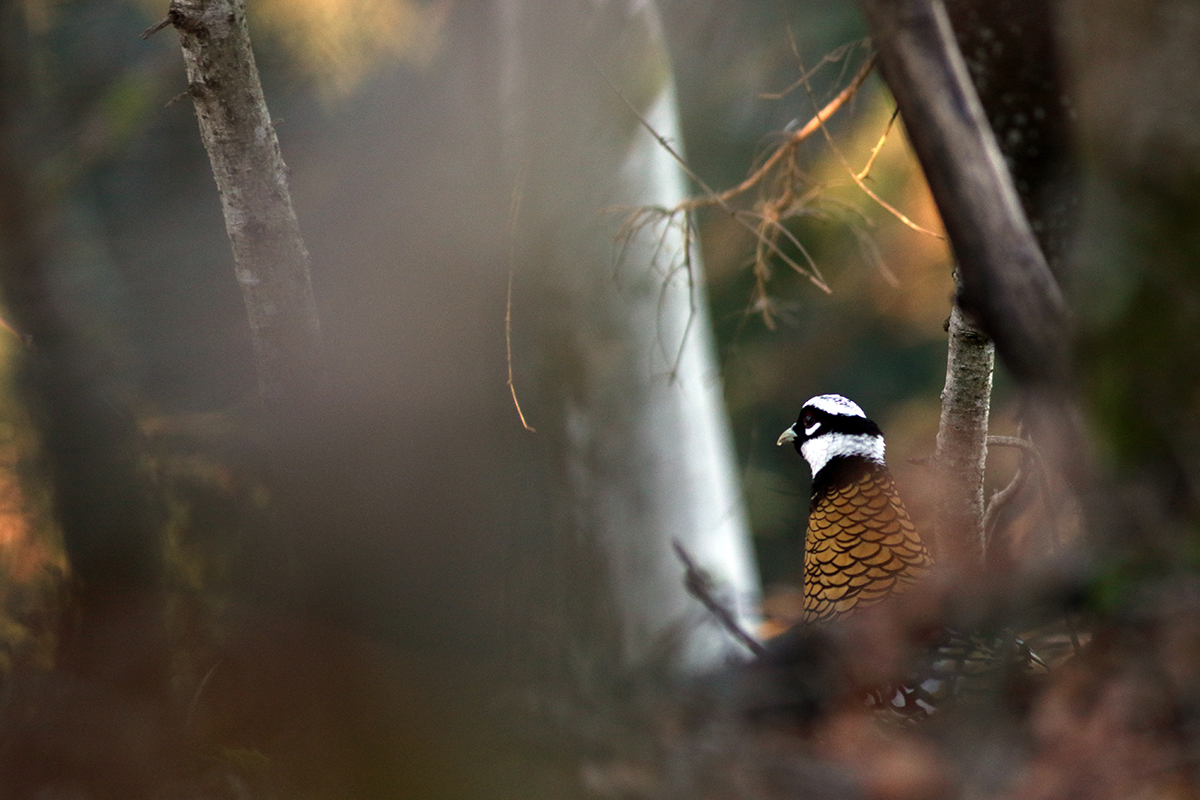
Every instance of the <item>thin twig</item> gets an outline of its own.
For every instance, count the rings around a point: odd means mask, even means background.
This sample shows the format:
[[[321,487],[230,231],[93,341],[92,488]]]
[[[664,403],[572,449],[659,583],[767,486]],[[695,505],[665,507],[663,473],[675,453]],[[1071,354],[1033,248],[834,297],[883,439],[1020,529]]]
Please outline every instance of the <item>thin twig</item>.
[[[26,347],[32,347],[33,343],[33,336],[19,332],[15,327],[2,317],[0,317],[0,329],[6,330],[14,336]]]
[[[900,112],[898,106],[893,112],[886,127],[884,132],[877,143],[872,150],[868,160],[862,171],[857,174],[858,179],[865,180],[873,164],[886,141]]]
[[[169,14],[158,22],[144,30],[140,37],[141,39],[145,40],[152,36],[163,29],[174,23],[175,19],[173,15]]]
[[[617,280],[620,266],[624,261],[625,253],[633,236],[650,225],[662,222],[663,228],[649,262],[653,266],[666,245],[666,239],[673,225],[680,231],[682,243],[682,264],[672,262],[665,272],[657,309],[657,340],[665,359],[674,362],[667,377],[672,384],[676,380],[696,311],[695,280],[693,273],[692,247],[693,227],[689,212],[679,207],[668,209],[661,206],[643,206],[634,208],[624,207],[614,207],[604,210],[621,212],[626,215],[615,238],[620,241],[620,249],[614,260],[613,281]],[[686,271],[688,289],[689,313],[680,342],[674,355],[671,355],[662,331],[662,319],[668,299],[667,291],[675,273],[680,270]],[[682,214],[683,222],[676,222],[675,217]]]
[[[770,218],[763,214],[750,211],[740,211],[735,213],[756,217],[761,220],[760,230],[769,227],[773,227],[794,245],[803,256],[814,274],[824,282],[824,279],[814,259],[796,236],[775,218]],[[797,270],[802,276],[808,273]]]
[[[706,194],[717,205],[729,214],[732,219],[756,236],[758,240],[824,292],[828,294],[832,293],[831,289],[817,276],[806,270],[793,259],[783,252],[775,242],[771,241],[761,232],[738,216],[737,212],[722,199],[717,194],[687,163],[663,135],[657,131],[600,67],[595,65],[596,69],[614,92],[626,105],[643,126],[659,144],[680,166],[684,171]],[[689,203],[684,203],[679,207],[685,210],[690,210]]]
[[[656,131],[634,105],[626,98],[597,64],[596,69],[642,124],[703,191],[705,196],[681,203],[673,209],[660,211],[665,216],[672,217],[680,211],[688,213],[698,208],[716,206],[722,209],[740,226],[752,234],[757,242],[754,264],[755,287],[753,309],[761,315],[768,328],[774,328],[773,307],[766,289],[766,284],[770,277],[769,257],[774,255],[790,268],[828,294],[832,293],[818,266],[805,247],[780,221],[780,210],[785,211],[795,203],[803,205],[810,192],[797,201],[792,195],[791,185],[796,181],[798,170],[794,162],[794,154],[798,146],[853,97],[873,68],[874,56],[871,52],[852,81],[828,103],[801,129],[793,134],[782,144],[748,177],[732,189],[717,193],[691,169],[682,157],[661,134]],[[730,207],[727,201],[760,183],[781,163],[787,164],[786,172],[787,184],[783,196],[762,206],[762,211],[739,211]],[[807,269],[781,249],[779,242],[780,234],[794,245],[808,265]],[[842,48],[822,59],[822,64],[839,60],[847,48]],[[646,213],[637,212],[633,226],[645,224]],[[756,219],[758,224],[752,224],[746,217]]]
[[[189,732],[202,694],[209,681],[223,660],[218,660],[209,669],[199,683],[193,695],[185,720],[184,730]]]
[[[509,267],[507,281],[505,324],[506,355],[507,361],[507,384],[521,423],[524,429],[530,432],[537,432],[526,420],[517,397],[513,375],[512,340],[512,295],[516,257],[516,229],[527,171],[527,165],[521,169],[514,187],[510,203],[509,230],[510,238]]]
[[[712,194],[708,197],[690,201],[688,205],[696,207],[725,202],[757,185],[779,162],[789,155],[806,139],[823,126],[824,122],[833,116],[846,102],[852,98],[869,75],[875,64],[875,54],[871,53],[867,58],[853,80],[836,96],[822,108],[800,129],[794,133],[781,145],[749,176],[738,185],[718,194]]]
[[[904,224],[914,230],[931,236],[944,241],[945,237],[916,223],[880,197],[866,185],[865,181],[851,166],[848,160],[837,145],[825,124],[825,121],[818,112],[814,118],[824,135],[830,147],[847,172],[863,192],[873,199],[881,206],[892,214]],[[806,80],[804,84],[811,103],[815,111],[817,106],[811,83]],[[787,30],[793,51],[799,61],[800,54],[790,27]],[[799,64],[803,72],[803,63]]]
[[[820,70],[826,64],[848,60],[844,57],[853,48],[865,45],[869,46],[869,39],[862,39],[854,42],[849,42],[824,55],[819,63],[781,92],[775,93],[759,93],[759,98],[767,100],[780,100],[801,86]]]
[[[836,144],[826,127],[822,123],[821,128],[832,150],[845,169],[862,191],[874,200],[878,204],[894,216],[902,223],[914,231],[928,235],[936,239],[944,241],[946,237],[922,226],[912,220],[873,191],[857,173],[855,173],[847,158]]]
[[[732,612],[713,596],[712,580],[704,571],[699,568],[683,546],[678,540],[673,540],[673,547],[678,557],[685,567],[684,584],[689,593],[703,604],[708,611],[712,614],[731,635],[757,657],[766,657],[767,651],[763,645],[740,626]]]
[[[990,435],[986,438],[988,447],[995,446],[1020,448],[1031,454],[1040,461],[1042,456],[1036,445],[1030,440],[1020,437]]]
[[[677,380],[684,355],[686,344],[694,323],[696,314],[695,290],[696,286],[693,267],[692,250],[692,225],[687,212],[685,210],[681,233],[683,244],[683,262],[682,267],[685,271],[687,279],[689,311],[687,321],[684,328],[671,372],[671,382]],[[662,289],[665,293],[666,286]]]
[[[983,524],[983,544],[986,558],[987,551],[992,541],[994,532],[1001,512],[1012,503],[1027,483],[1029,474],[1023,467],[1019,466],[1008,485],[992,494],[984,515]]]

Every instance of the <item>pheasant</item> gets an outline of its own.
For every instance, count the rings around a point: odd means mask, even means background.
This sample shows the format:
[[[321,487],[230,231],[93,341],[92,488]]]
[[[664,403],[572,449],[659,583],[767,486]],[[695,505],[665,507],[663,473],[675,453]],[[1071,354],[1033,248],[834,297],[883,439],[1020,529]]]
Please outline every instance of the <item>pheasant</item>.
[[[884,460],[885,444],[882,432],[855,402],[831,393],[811,398],[803,405],[797,421],[777,439],[778,446],[791,442],[812,468],[813,486],[805,541],[803,622],[820,626],[848,616],[909,590],[930,572],[934,561],[912,522]],[[959,698],[976,686],[994,686],[1007,675],[1010,667],[1045,666],[1020,639],[1010,635],[963,634],[949,630],[938,633],[928,651],[928,658],[900,684],[871,692],[870,703],[909,718],[927,716],[948,699]]]
[[[784,431],[776,444],[791,442],[810,465],[814,476],[804,560],[804,618],[806,622],[827,622],[875,604],[916,584],[932,567],[932,558],[913,525],[884,461],[885,443],[881,432],[856,403],[838,395],[822,395],[805,402],[796,424]]]

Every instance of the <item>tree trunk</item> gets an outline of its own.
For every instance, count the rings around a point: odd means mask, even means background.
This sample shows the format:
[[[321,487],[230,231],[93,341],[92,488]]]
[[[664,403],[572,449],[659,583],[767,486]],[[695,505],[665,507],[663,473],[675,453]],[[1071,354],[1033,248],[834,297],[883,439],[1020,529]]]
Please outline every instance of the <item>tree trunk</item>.
[[[947,231],[962,280],[957,302],[980,324],[1023,392],[1023,421],[1054,469],[1061,469],[1077,492],[1089,484],[1085,462],[1087,449],[1081,419],[1071,395],[1071,333],[1065,301],[1024,216],[1011,179],[968,74],[941,0],[862,0],[885,80],[894,96]]]
[[[910,140],[920,161],[950,239],[961,273],[960,305],[978,319],[995,342],[1016,380],[1026,387],[1059,391],[1069,376],[1067,310],[1061,294],[1022,211],[1013,183],[959,52],[946,12],[940,0],[864,0],[863,4],[885,79],[897,102]]]
[[[981,569],[986,554],[983,533],[984,496],[983,483],[987,454],[987,435],[995,349],[990,340],[966,318],[955,302],[948,323],[949,336],[946,381],[941,397],[942,403],[935,459],[940,481],[939,509],[935,529],[936,554],[938,562],[959,572]]]
[[[320,326],[310,278],[310,260],[291,200],[287,171],[263,93],[250,43],[244,0],[172,0],[168,18],[179,32],[189,80],[189,89],[218,188],[234,257],[237,280],[241,288],[252,333],[261,395],[269,413],[299,403],[321,386]]]
[[[676,662],[694,667],[712,664],[733,646],[723,631],[705,622],[706,614],[684,588],[672,541],[677,540],[726,587],[743,614],[751,613],[757,589],[712,342],[699,255],[682,218],[626,227],[636,209],[672,207],[686,196],[681,169],[638,119],[640,114],[658,134],[678,143],[674,87],[656,13],[650,5],[619,0],[549,4],[507,0],[501,3],[504,31],[503,80],[510,167],[521,204],[511,233],[516,237],[513,329],[516,388],[544,449],[556,504],[550,551],[547,569],[581,577],[566,584],[568,595],[550,598],[542,613],[562,614],[591,607],[575,619],[560,619],[565,641],[595,648],[600,627],[587,622],[607,606],[614,663],[637,665],[674,639]]]

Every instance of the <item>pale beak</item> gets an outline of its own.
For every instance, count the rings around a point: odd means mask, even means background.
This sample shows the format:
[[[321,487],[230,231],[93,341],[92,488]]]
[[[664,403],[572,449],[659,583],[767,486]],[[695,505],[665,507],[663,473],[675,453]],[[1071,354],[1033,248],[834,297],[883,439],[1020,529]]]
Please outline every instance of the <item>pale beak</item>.
[[[777,446],[781,446],[786,443],[794,441],[797,437],[795,429],[795,424],[783,432],[779,437],[777,441]]]

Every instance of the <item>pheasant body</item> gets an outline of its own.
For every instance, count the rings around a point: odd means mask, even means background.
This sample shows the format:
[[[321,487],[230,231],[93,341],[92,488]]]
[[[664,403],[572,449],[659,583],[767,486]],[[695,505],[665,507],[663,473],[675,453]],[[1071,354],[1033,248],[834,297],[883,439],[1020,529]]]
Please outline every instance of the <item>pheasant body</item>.
[[[1007,632],[992,634],[942,630],[913,666],[906,678],[894,686],[874,690],[868,700],[870,705],[906,721],[924,719],[944,706],[968,707],[993,702],[1014,684],[1027,681],[1048,671],[1046,665],[1023,640]]]
[[[932,562],[901,500],[891,477],[884,465],[854,457],[845,457],[840,462],[827,465],[822,472],[822,480],[815,482],[806,537],[804,617],[807,622],[823,622],[877,603],[912,586],[926,573]]]

